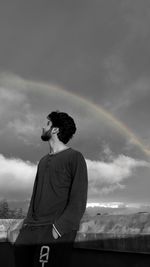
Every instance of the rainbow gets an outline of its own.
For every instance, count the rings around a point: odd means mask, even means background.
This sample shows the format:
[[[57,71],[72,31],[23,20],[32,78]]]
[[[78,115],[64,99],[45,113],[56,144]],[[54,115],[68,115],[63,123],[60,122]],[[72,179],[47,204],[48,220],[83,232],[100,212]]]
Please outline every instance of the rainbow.
[[[122,133],[129,137],[132,142],[136,145],[148,156],[150,156],[150,149],[149,149],[143,144],[142,140],[133,133],[130,128],[118,119],[113,115],[107,111],[103,108],[83,97],[68,91],[63,88],[55,87],[55,91],[56,90],[60,91],[75,99],[75,101],[79,101],[81,104],[82,105],[88,105],[93,111],[95,115],[95,111],[96,112],[105,118],[114,126],[118,129],[121,130]],[[50,88],[49,89],[50,91]]]
[[[76,104],[77,100],[81,105],[82,106],[88,106],[95,116],[95,113],[100,115],[108,120],[112,125],[118,129],[125,135],[129,137],[135,145],[137,145],[149,158],[150,154],[150,150],[143,142],[140,138],[136,136],[130,128],[113,115],[100,106],[85,98],[81,96],[74,93],[70,92],[63,88],[55,85],[51,85],[46,83],[41,82],[37,82],[23,79],[17,76],[9,74],[4,73],[0,75],[0,77],[8,86],[8,84],[12,85],[13,83],[17,83],[18,86],[22,86],[27,88],[31,88],[33,90],[39,90],[41,93],[41,89],[42,87],[42,91],[49,92],[50,90],[57,93],[63,93],[66,98],[69,96],[73,99]]]

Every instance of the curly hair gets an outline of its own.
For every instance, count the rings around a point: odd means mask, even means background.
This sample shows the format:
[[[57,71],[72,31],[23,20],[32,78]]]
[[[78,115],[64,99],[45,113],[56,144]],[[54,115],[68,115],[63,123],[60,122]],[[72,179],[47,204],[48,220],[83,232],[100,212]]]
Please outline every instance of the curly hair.
[[[57,135],[59,140],[63,142],[65,144],[71,139],[76,131],[76,126],[74,121],[72,117],[67,114],[68,113],[61,112],[58,110],[51,112],[47,117],[47,119],[51,120],[52,123],[52,127],[58,127],[59,129],[59,133]]]

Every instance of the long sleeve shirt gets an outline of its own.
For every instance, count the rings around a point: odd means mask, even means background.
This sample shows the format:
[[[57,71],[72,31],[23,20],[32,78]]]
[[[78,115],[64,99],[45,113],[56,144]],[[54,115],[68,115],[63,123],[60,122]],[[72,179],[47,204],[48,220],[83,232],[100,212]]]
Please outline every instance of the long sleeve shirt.
[[[85,160],[82,154],[78,151],[71,148],[52,154],[48,154],[41,159],[38,165],[37,172],[34,184],[33,191],[28,212],[23,224],[38,225],[43,225],[47,224],[52,223],[55,229],[60,236],[72,230],[78,230],[79,228],[80,221],[85,211],[86,207],[87,197],[88,183],[88,179],[87,168]]]

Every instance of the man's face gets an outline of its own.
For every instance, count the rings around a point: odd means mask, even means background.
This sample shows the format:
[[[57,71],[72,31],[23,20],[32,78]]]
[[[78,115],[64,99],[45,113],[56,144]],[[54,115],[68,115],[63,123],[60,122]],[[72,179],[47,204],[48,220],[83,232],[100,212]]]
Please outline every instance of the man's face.
[[[52,122],[49,120],[48,119],[46,127],[42,128],[42,132],[41,139],[44,141],[49,141],[50,140],[52,136],[51,132],[52,130]]]

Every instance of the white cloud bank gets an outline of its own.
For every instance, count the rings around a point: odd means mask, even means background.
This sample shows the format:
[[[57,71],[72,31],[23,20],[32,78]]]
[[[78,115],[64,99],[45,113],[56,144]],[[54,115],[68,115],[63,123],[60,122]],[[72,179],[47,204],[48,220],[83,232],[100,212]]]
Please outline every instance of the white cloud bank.
[[[36,166],[30,162],[28,161],[24,162],[23,160],[13,158],[9,159],[0,154],[0,198],[6,198],[9,200],[13,199],[14,200],[21,200],[29,198],[32,189],[35,176],[36,172]]]
[[[117,189],[122,189],[126,186],[122,183],[125,179],[132,178],[133,171],[138,167],[150,167],[150,165],[147,161],[137,160],[120,154],[117,158],[111,159],[111,162],[93,161],[88,159],[86,160],[88,169],[89,186],[88,191],[88,197],[91,198],[96,196],[97,198],[104,194],[108,194],[108,193]],[[28,161],[24,161],[20,159],[11,158],[9,159],[0,154],[0,198],[6,198],[9,200],[21,200],[28,199],[31,194],[36,173],[37,166]]]
[[[102,195],[103,194],[107,194],[117,189],[121,189],[125,188],[125,186],[122,182],[126,179],[132,177],[133,173],[137,167],[150,167],[150,165],[148,162],[141,160],[137,160],[127,156],[123,155],[119,155],[118,157],[111,159],[111,162],[96,161],[86,160],[88,168],[89,182],[89,197],[93,197]]]

